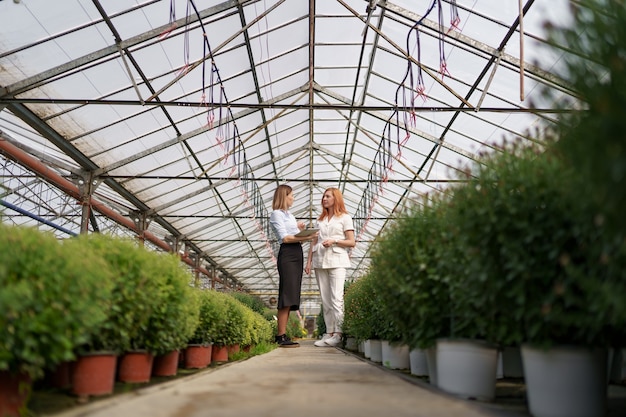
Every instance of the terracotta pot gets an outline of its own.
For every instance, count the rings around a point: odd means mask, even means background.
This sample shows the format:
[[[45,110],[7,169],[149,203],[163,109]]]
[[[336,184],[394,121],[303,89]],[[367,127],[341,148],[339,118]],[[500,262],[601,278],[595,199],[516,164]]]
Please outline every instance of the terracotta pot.
[[[59,364],[52,370],[48,371],[45,376],[44,381],[46,385],[54,388],[65,389],[69,388],[71,385],[71,369],[73,365],[73,362],[66,361]]]
[[[32,389],[32,379],[25,373],[14,373],[7,371],[0,371],[0,416],[7,417],[18,417],[25,414],[20,412],[26,411],[26,405]]]
[[[215,362],[227,362],[228,360],[228,346],[213,345],[212,356],[212,360]]]
[[[120,358],[118,369],[118,380],[122,382],[133,383],[140,383],[149,382],[151,377],[154,355],[146,351],[141,350],[124,353]]]
[[[243,351],[246,353],[250,353],[251,349],[252,349],[252,345],[247,345],[243,347]]]
[[[238,353],[240,350],[240,344],[236,343],[237,344],[229,345],[228,348],[228,353]]]
[[[71,376],[72,382],[72,392],[79,396],[95,396],[111,394],[114,388],[117,359],[117,355],[112,352],[99,352],[80,356],[72,368]]]
[[[184,358],[184,367],[188,369],[200,369],[205,368],[211,363],[212,359],[212,345],[191,344],[185,349]]]
[[[178,367],[179,361],[179,356],[180,352],[177,350],[164,354],[155,356],[153,364],[152,373],[153,376],[172,376],[176,375]]]

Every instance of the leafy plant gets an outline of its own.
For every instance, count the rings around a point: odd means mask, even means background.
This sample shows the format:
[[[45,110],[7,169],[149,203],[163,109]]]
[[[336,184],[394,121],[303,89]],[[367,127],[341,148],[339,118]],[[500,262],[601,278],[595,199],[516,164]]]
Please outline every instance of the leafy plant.
[[[225,312],[218,322],[218,326],[215,333],[212,337],[212,343],[222,346],[227,346],[235,344],[242,344],[246,342],[248,332],[245,313],[246,307],[227,293],[221,293],[217,292],[216,295],[221,303],[225,305]]]
[[[254,340],[261,341],[272,337],[268,335],[271,326],[269,322],[227,293],[210,290],[200,290],[200,304],[199,323],[193,336],[189,339],[189,343],[198,343],[205,344],[210,343],[221,346],[229,346],[235,344],[250,345]],[[264,324],[254,322],[253,315],[258,315],[260,319],[264,320]],[[258,330],[259,335],[253,334]]]
[[[108,263],[106,268],[112,273],[113,291],[108,320],[94,333],[90,342],[82,347],[82,351],[106,350],[110,351],[123,352],[133,349],[145,349],[145,339],[149,319],[159,301],[159,283],[152,264],[154,254],[141,247],[134,241],[101,234],[80,235],[77,239],[77,244],[88,248]]]
[[[260,314],[264,314],[266,307],[262,300],[257,296],[252,295],[247,293],[236,291],[229,293],[229,294],[236,299],[254,311]]]
[[[221,302],[217,292],[212,290],[202,290],[196,289],[199,305],[198,324],[193,334],[187,341],[188,344],[201,344],[206,345],[213,342],[220,327],[220,322],[225,317],[227,309],[225,303]]]
[[[322,335],[326,333],[326,327],[324,319],[323,309],[323,305],[321,304],[320,303],[319,309],[319,313],[316,317],[316,330],[318,335]],[[343,329],[345,332],[345,322],[344,325],[344,329]]]
[[[273,341],[274,330],[270,321],[268,321],[264,316],[254,311],[250,310],[247,314],[249,317],[251,329],[251,338],[249,342],[250,345],[253,346],[264,343],[268,343]],[[244,341],[244,345],[246,344]]]
[[[551,40],[548,45],[563,45],[568,51],[555,50],[563,57],[561,66],[554,68],[558,75],[569,83],[579,96],[582,104],[564,101],[556,89],[545,90],[546,97],[564,110],[583,109],[576,112],[566,112],[561,117],[561,129],[557,146],[567,160],[569,165],[576,168],[576,177],[580,194],[596,201],[598,212],[610,226],[611,230],[623,232],[626,228],[626,221],[623,215],[623,209],[626,205],[626,123],[623,110],[626,106],[626,10],[622,1],[582,0],[571,4],[573,22],[567,27],[548,26]]]
[[[397,218],[395,223],[378,239],[373,248],[370,273],[373,277],[384,313],[388,317],[390,337],[407,344],[412,347],[426,348],[434,346],[436,338],[449,336],[450,305],[447,272],[450,262],[459,262],[458,258],[452,260],[446,257],[450,245],[448,220],[446,216],[447,201],[439,197],[432,199],[423,206],[414,206],[405,214]]]
[[[381,334],[383,334],[389,323],[385,321],[381,312],[381,307],[378,301],[377,295],[377,291],[373,283],[374,275],[367,274],[352,282],[344,297],[344,317],[343,330],[360,341],[371,339],[381,339]]]
[[[293,338],[302,338],[306,334],[306,330],[305,330],[299,317],[297,314],[290,314],[288,320],[286,329],[286,333],[288,337]]]
[[[153,271],[153,278],[158,281],[158,295],[155,300],[155,307],[150,315],[144,332],[136,339],[136,343],[143,345],[147,350],[155,354],[164,354],[185,347],[189,339],[194,333],[199,323],[199,315],[200,305],[196,290],[190,284],[194,278],[182,266],[179,258],[174,254],[170,254],[153,252],[151,267]]]
[[[101,328],[108,318],[108,309],[111,303],[112,283],[111,272],[104,261],[72,239],[62,244],[51,234],[41,232],[33,228],[8,226],[0,224],[0,313],[0,370],[27,372],[33,378],[40,378],[46,368],[52,368],[62,362],[74,359],[76,346],[90,342],[93,330]]]
[[[617,298],[607,293],[608,288],[624,291],[623,276],[623,259],[620,248],[607,240],[606,228],[597,222],[592,205],[579,195],[572,181],[572,170],[551,152],[540,152],[536,149],[514,145],[502,153],[487,156],[477,168],[477,175],[466,185],[455,189],[450,217],[454,225],[453,247],[465,262],[454,263],[450,282],[453,336],[480,338],[507,345],[525,342],[546,346],[555,343],[592,345],[608,343],[610,336],[609,328],[619,307]]]

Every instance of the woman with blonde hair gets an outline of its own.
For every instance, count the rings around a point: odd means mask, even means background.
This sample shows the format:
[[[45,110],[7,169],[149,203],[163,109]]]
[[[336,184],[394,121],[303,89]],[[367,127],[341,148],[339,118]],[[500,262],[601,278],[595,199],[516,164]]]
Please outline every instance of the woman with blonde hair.
[[[312,267],[315,271],[322,301],[322,309],[327,333],[319,340],[313,344],[318,347],[339,346],[342,341],[342,326],[344,314],[344,286],[346,274],[346,268],[350,267],[350,261],[347,249],[355,246],[354,226],[352,218],[347,212],[341,191],[336,188],[327,188],[322,197],[322,212],[317,221],[318,233],[310,246],[305,272],[309,274]]]
[[[270,216],[270,224],[276,237],[280,244],[280,248],[277,258],[277,265],[279,276],[278,313],[277,333],[275,340],[279,347],[299,347],[298,343],[291,340],[286,334],[286,328],[290,312],[299,310],[302,277],[304,260],[302,242],[312,240],[316,235],[298,237],[294,236],[305,228],[305,224],[297,221],[295,217],[289,212],[289,208],[293,205],[294,197],[292,188],[287,185],[279,185],[275,191],[272,204],[273,211]]]

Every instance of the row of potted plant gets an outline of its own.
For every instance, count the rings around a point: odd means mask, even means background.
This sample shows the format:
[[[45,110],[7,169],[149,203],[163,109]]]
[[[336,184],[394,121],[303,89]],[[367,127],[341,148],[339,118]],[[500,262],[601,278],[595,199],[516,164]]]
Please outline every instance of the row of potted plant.
[[[33,228],[0,225],[0,311],[0,374],[22,381],[21,386],[27,386],[62,364],[96,352],[107,351],[119,356],[140,351],[152,358],[185,348],[190,343],[222,345],[251,345],[272,340],[273,324],[230,294],[192,288],[193,278],[175,255],[150,251],[138,245],[136,241],[98,234],[84,235],[59,242],[54,236]],[[20,409],[2,409],[1,415],[15,415]]]
[[[366,281],[371,281],[386,317],[402,330],[399,341],[421,348],[439,348],[440,341],[455,338],[482,340],[484,347],[521,347],[530,413],[536,417],[553,416],[605,415],[607,348],[623,348],[626,344],[626,231],[623,213],[626,151],[623,109],[626,74],[624,56],[626,11],[619,3],[584,0],[572,7],[572,26],[565,28],[549,26],[554,44],[568,45],[559,73],[579,95],[584,104],[563,101],[558,89],[547,91],[545,97],[563,110],[557,132],[528,134],[538,146],[522,146],[517,141],[490,155],[482,155],[474,166],[467,167],[466,183],[417,204],[379,239]],[[596,371],[591,377],[577,377],[571,372],[578,362]],[[346,313],[346,324],[358,334],[359,315]],[[595,393],[595,399],[586,404],[579,403],[583,393]],[[351,288],[346,294],[346,308],[362,301],[349,303]],[[535,370],[549,370],[544,376],[535,377]],[[559,388],[560,393],[549,392],[550,385]],[[594,384],[587,388],[580,384],[593,380]],[[555,379],[565,375],[569,381]],[[529,388],[543,384],[539,390]]]
[[[346,293],[346,332],[361,339],[378,338],[406,344],[413,348],[433,348],[443,339],[471,339],[490,343],[495,349],[512,346],[545,349],[565,345],[599,348],[623,347],[626,340],[626,313],[623,302],[626,291],[626,235],[602,222],[601,209],[592,201],[579,194],[574,169],[566,164],[548,141],[545,148],[521,146],[517,141],[496,154],[484,155],[476,165],[468,169],[465,183],[415,206],[382,235],[374,247],[371,268],[366,276],[351,284]]]

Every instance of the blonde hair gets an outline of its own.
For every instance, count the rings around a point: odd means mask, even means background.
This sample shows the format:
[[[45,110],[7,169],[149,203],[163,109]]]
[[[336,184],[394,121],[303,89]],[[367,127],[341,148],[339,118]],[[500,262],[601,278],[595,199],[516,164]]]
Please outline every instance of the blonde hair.
[[[292,194],[292,188],[287,185],[279,185],[274,193],[272,205],[272,210],[287,210],[288,208],[286,199],[288,195]]]
[[[336,188],[332,187],[326,189],[322,195],[329,191],[331,192],[334,198],[334,203],[333,207],[334,215],[340,216],[340,215],[349,213],[347,211],[341,191]],[[318,220],[322,220],[326,218],[326,217],[330,217],[328,209],[322,206],[322,212]]]

